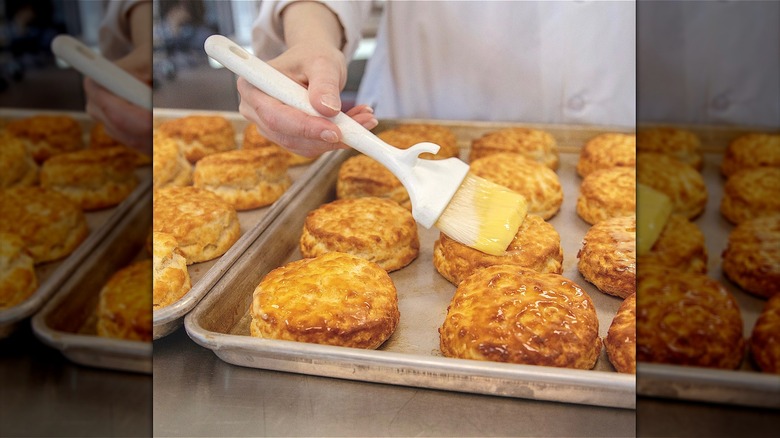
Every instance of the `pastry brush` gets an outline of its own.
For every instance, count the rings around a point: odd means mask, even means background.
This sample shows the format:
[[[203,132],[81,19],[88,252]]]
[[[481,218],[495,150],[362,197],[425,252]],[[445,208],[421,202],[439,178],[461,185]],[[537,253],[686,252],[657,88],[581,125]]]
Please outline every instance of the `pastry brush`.
[[[440,146],[426,142],[418,143],[407,149],[396,148],[383,141],[342,112],[329,119],[339,127],[345,144],[373,158],[389,169],[401,182],[409,193],[414,219],[425,228],[435,226],[446,235],[463,244],[487,253],[497,255],[503,254],[515,236],[527,212],[526,200],[522,195],[469,173],[469,166],[459,159],[429,160],[420,159],[419,154],[427,152],[435,154]],[[205,50],[209,56],[265,93],[310,115],[324,117],[310,105],[307,89],[248,52],[223,35],[212,35],[205,41]]]

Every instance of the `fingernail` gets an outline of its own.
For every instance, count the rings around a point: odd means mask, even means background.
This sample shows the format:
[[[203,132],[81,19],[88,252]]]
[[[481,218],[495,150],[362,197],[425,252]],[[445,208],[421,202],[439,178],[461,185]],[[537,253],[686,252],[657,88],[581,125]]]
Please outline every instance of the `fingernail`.
[[[336,111],[340,111],[341,107],[341,102],[339,97],[335,95],[331,94],[326,94],[321,97],[321,103],[325,106]]]
[[[368,121],[363,124],[363,127],[369,130],[370,130],[376,127],[378,124],[379,123],[377,119],[376,118],[372,118],[372,119]]]
[[[338,136],[335,131],[329,130],[325,130],[321,132],[320,138],[324,141],[330,143],[336,143],[339,141]]]

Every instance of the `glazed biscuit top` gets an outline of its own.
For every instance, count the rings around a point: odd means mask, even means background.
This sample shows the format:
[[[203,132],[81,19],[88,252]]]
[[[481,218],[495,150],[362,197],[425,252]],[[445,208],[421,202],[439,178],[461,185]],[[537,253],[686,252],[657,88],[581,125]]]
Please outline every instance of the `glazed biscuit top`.
[[[31,117],[12,121],[6,125],[7,132],[14,136],[27,139],[34,142],[45,141],[54,148],[60,150],[71,150],[80,148],[82,145],[82,131],[78,122],[73,117],[53,115],[39,115]]]
[[[164,122],[157,128],[157,132],[164,135],[182,140],[188,143],[198,141],[207,147],[222,148],[226,139],[234,140],[234,130],[232,124],[226,118],[219,116],[197,115],[192,115]]]

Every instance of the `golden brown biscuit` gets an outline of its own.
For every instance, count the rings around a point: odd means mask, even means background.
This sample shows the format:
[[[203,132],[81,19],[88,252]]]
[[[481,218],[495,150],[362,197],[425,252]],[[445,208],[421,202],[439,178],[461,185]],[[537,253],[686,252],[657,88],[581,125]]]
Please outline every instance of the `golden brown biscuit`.
[[[384,166],[370,157],[362,154],[348,158],[340,167],[337,180],[336,191],[338,199],[347,199],[365,197],[379,197],[394,200],[405,208],[411,211],[411,203],[408,192],[399,180]]]
[[[367,197],[361,198],[337,200],[319,207],[307,215],[300,240],[300,250],[303,257],[315,257],[330,252],[348,253],[376,263],[389,272],[405,267],[417,257],[419,252],[419,242],[416,223],[410,212],[393,201],[380,198]]]
[[[190,164],[183,155],[177,142],[171,138],[160,135],[155,135],[153,142],[153,187],[156,189],[167,187],[179,187],[188,185],[192,183],[192,174],[193,170]]]
[[[684,129],[669,127],[650,128],[640,129],[637,136],[637,151],[642,152],[659,153],[678,160],[689,165],[695,169],[700,171],[703,166],[703,162],[700,139],[692,132]]]
[[[61,154],[51,158],[42,164],[40,175],[41,186],[57,191],[70,199],[85,210],[95,210],[115,206],[129,196],[138,184],[138,179],[134,171],[135,167],[135,155],[126,148],[120,147],[97,149],[89,149]]]
[[[446,318],[440,330],[440,346],[443,356],[480,360],[584,369],[593,369],[603,344],[598,335],[598,319],[590,298],[577,284],[559,275],[525,270],[513,265],[496,265],[476,271],[460,283],[448,308]]]
[[[762,297],[771,297],[780,294],[780,214],[744,221],[732,230],[728,237],[728,244],[722,255],[722,268],[727,277],[744,290]]]
[[[743,327],[740,310],[735,299],[719,282],[704,275],[657,266],[640,266],[637,291],[637,361],[717,368],[734,369],[741,363],[744,351]]]
[[[58,154],[77,150],[83,148],[82,132],[81,127],[77,121],[70,116],[58,115],[39,115],[11,121],[6,126],[6,132],[22,141],[37,163],[41,163],[51,157]]]
[[[503,264],[514,265],[539,272],[560,274],[562,271],[563,253],[560,243],[560,236],[553,226],[538,216],[530,215],[526,217],[504,255],[498,256],[490,255],[469,247],[458,242],[441,233],[438,240],[434,243],[433,263],[437,271],[449,281],[456,286],[465,278],[478,269],[489,266]]]
[[[681,214],[690,219],[697,217],[703,212],[707,202],[707,189],[702,176],[693,167],[668,156],[656,153],[643,153],[638,153],[637,166],[637,182],[648,186],[667,195],[673,203],[673,213]]]
[[[38,285],[32,257],[25,251],[23,240],[16,235],[0,231],[0,309],[6,309],[21,303],[34,293]]]
[[[28,186],[33,184],[37,181],[38,171],[38,167],[25,146],[22,141],[15,137],[0,132],[0,170],[0,189],[17,186]]]
[[[582,148],[576,168],[579,175],[584,177],[597,170],[615,167],[624,167],[635,168],[636,164],[636,137],[634,134],[616,133],[604,133],[590,139]]]
[[[211,191],[238,210],[247,210],[269,205],[276,201],[290,186],[291,180],[287,173],[287,153],[279,147],[268,147],[260,149],[244,149],[218,153],[207,156],[197,162],[193,175],[194,186]]]
[[[395,330],[400,317],[395,286],[386,271],[376,264],[359,257],[343,253],[331,252],[317,257],[291,262],[268,273],[255,290],[250,311],[251,315],[250,331],[252,336],[267,338],[368,349],[376,349],[389,338]]]
[[[680,215],[671,215],[658,238],[649,252],[639,257],[638,262],[640,266],[647,264],[655,264],[684,271],[703,274],[707,272],[707,263],[708,257],[703,234],[697,225]]]
[[[62,258],[72,253],[87,236],[88,229],[84,214],[78,206],[62,194],[52,190],[36,187],[17,187],[0,191],[0,231],[18,235],[24,242],[25,248],[37,264]]]
[[[126,148],[129,153],[133,155],[135,164],[138,167],[151,164],[151,157],[136,150],[128,147],[113,138],[106,133],[104,125],[100,123],[95,123],[90,131],[89,144],[89,148],[93,149],[97,149],[117,147],[121,147]]]
[[[601,291],[608,294],[624,298],[636,292],[636,216],[627,216],[607,219],[598,223],[590,228],[583,238],[582,246],[577,255],[578,259],[578,270],[585,279],[593,284]]]
[[[471,162],[483,157],[498,153],[514,153],[522,155],[532,160],[540,163],[553,170],[557,170],[559,163],[559,156],[557,144],[555,138],[547,132],[541,130],[529,128],[506,128],[490,132],[472,141],[470,157]]]
[[[576,207],[576,211],[581,218],[592,225],[610,218],[626,216],[632,214],[636,211],[636,172],[633,168],[623,167],[615,167],[593,171],[583,179],[581,185]]]
[[[153,205],[153,231],[171,234],[177,241],[179,248],[187,259],[187,264],[211,260],[224,254],[240,237],[240,227],[236,211],[232,206],[211,192],[194,187],[169,187],[155,191]]]
[[[470,170],[473,174],[510,189],[524,196],[528,202],[528,213],[540,216],[546,220],[552,217],[558,212],[563,201],[563,192],[558,175],[551,169],[539,163],[518,154],[506,153],[496,153],[471,161]]]
[[[314,161],[317,157],[307,157],[290,152],[284,149],[262,136],[257,129],[256,125],[250,123],[246,127],[243,134],[242,149],[256,149],[270,147],[280,148],[286,156],[288,167],[296,166],[308,164]]]
[[[755,324],[751,334],[750,343],[750,349],[752,357],[760,369],[764,372],[769,373],[780,374],[780,295],[776,295],[767,301]]]
[[[730,142],[726,150],[721,166],[721,172],[728,177],[741,170],[760,167],[780,167],[780,134],[756,133],[749,133],[740,136]]]
[[[108,281],[100,291],[99,302],[97,310],[97,336],[147,342],[151,342],[152,336],[152,260],[146,259],[131,264],[115,273]]]
[[[378,134],[378,137],[387,143],[401,149],[407,149],[418,143],[425,142],[430,142],[439,145],[440,149],[436,154],[424,153],[419,155],[420,158],[427,159],[443,159],[453,157],[459,157],[459,150],[455,134],[448,128],[444,126],[432,124],[410,124],[400,124],[394,128],[383,131]]]
[[[605,347],[609,360],[618,372],[625,373],[636,374],[636,292],[625,298],[617,312],[609,328],[607,336],[604,341]]]
[[[780,168],[762,167],[758,168],[746,169],[733,174],[724,184],[724,192],[720,207],[720,211],[726,219],[735,224],[754,218],[780,213],[780,198],[778,194],[780,190]]]
[[[216,153],[236,149],[234,129],[230,122],[224,117],[213,115],[192,115],[164,122],[157,128],[156,133],[169,137],[175,140],[186,159],[193,164],[205,156]]]
[[[178,247],[178,243],[172,235],[155,231],[152,235],[153,243],[153,309],[160,309],[177,301],[191,289],[191,281],[187,267],[186,259]]]

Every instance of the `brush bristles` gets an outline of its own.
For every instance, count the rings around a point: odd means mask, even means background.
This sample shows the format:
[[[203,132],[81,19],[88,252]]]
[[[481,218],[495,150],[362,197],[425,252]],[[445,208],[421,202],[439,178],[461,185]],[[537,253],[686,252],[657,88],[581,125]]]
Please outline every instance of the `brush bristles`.
[[[492,255],[503,255],[512,241],[527,213],[527,201],[523,196],[509,189],[469,173],[436,223],[437,228],[451,238],[463,244]]]

